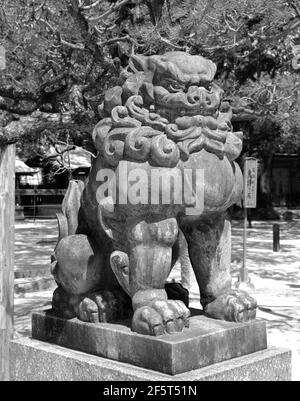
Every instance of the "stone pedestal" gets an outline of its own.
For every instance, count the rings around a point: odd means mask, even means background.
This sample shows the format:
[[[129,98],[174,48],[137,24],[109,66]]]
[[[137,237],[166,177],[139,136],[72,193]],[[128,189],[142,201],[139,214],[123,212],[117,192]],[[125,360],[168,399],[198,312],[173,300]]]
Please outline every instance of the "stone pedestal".
[[[124,363],[115,361],[73,350],[59,346],[24,337],[10,342],[10,380],[15,381],[154,381],[158,382],[181,381],[185,382],[190,381],[291,381],[291,352],[286,350],[270,348],[247,355],[239,357],[189,372],[174,375],[170,375],[149,370]]]
[[[234,323],[211,319],[199,314],[191,317],[190,322],[190,328],[180,333],[155,337],[146,335],[142,335],[132,332],[129,326],[130,322],[123,322],[119,324],[100,323],[96,324],[85,323],[75,319],[68,320],[55,316],[50,310],[45,312],[33,313],[32,320],[32,335],[35,339],[82,351],[91,354],[161,372],[172,375],[187,372],[220,362],[266,349],[267,345],[265,321],[254,321],[246,323]]]
[[[168,381],[245,381],[261,380],[282,381],[291,380],[291,351],[267,347],[265,322],[256,320],[248,323],[233,323],[209,319],[195,310],[190,322],[190,328],[174,335],[166,335],[154,337],[131,332],[128,321],[117,324],[89,324],[74,319],[68,320],[57,317],[50,310],[33,314],[32,325],[33,339],[23,337],[10,343],[10,370],[11,380],[18,381],[149,381],[163,382]]]

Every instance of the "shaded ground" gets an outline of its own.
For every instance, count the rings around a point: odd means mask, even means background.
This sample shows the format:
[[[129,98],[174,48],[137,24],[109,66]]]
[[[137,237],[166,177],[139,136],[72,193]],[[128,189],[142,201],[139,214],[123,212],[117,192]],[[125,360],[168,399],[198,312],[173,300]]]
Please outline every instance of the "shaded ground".
[[[293,350],[293,380],[300,380],[300,220],[294,221],[280,224],[281,238],[281,251],[274,253],[272,247],[272,227],[270,223],[262,222],[255,222],[253,230],[249,230],[248,251],[247,253],[248,257],[247,262],[252,282],[255,288],[253,294],[257,298],[260,309],[257,317],[266,319],[268,330],[268,341],[273,345]],[[240,251],[242,243],[242,229],[238,224],[234,224],[234,238],[232,259],[235,263],[232,264],[235,275],[241,264],[240,260],[241,256]]]
[[[36,220],[34,223],[32,219],[27,221],[16,221],[15,226],[15,271],[17,277],[22,277],[22,273],[27,272],[26,277],[40,274],[42,272],[48,274],[49,270],[50,256],[54,248],[57,238],[57,224],[56,220]]]
[[[281,252],[274,253],[272,247],[272,222],[253,222],[253,228],[248,231],[248,241],[247,264],[252,282],[255,288],[252,292],[257,299],[259,304],[258,319],[266,319],[268,328],[268,343],[283,348],[293,349],[293,380],[300,380],[300,234],[300,220],[295,220],[287,223],[281,223]],[[53,249],[57,235],[56,222],[52,220],[39,220],[35,222],[16,222],[16,269],[20,271],[24,270],[49,271],[49,256]],[[20,335],[30,336],[30,316],[32,311],[50,307],[52,291],[42,291],[15,296],[15,328]],[[233,222],[232,255],[232,272],[236,283],[242,259],[242,222]],[[199,293],[193,276],[190,290],[192,307],[199,307]],[[178,278],[180,271],[173,271],[172,276]]]

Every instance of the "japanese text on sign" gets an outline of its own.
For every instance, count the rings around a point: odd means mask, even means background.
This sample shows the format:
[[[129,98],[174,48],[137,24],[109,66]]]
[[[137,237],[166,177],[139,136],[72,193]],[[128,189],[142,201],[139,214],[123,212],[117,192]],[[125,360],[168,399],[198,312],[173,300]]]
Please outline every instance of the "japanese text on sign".
[[[255,208],[256,206],[257,194],[257,160],[253,158],[247,158],[245,159],[244,170],[244,207],[249,208]]]

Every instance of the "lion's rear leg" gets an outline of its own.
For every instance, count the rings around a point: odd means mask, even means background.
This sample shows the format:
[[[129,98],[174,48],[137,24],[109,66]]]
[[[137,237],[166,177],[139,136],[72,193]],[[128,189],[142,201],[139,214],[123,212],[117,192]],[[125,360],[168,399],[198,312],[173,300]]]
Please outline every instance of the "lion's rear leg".
[[[231,224],[229,219],[225,213],[213,213],[209,215],[203,216],[195,223],[188,225],[182,227],[188,242],[190,256],[193,267],[200,291],[201,303],[206,313],[212,317],[225,320],[238,321],[246,321],[255,318],[256,312],[256,301],[247,294],[231,290],[231,276],[230,272],[231,254]]]
[[[170,333],[183,330],[184,326],[188,326],[189,311],[181,301],[168,299],[165,289],[165,282],[170,272],[172,261],[172,248],[178,236],[178,227],[176,219],[173,218],[149,223],[143,221],[128,228],[128,234],[130,252],[129,255],[129,277],[130,291],[132,298],[132,304],[134,312],[132,323],[132,330],[142,334],[159,335],[167,332]]]
[[[56,312],[67,318],[77,317],[82,320],[88,322],[111,321],[127,315],[131,310],[130,299],[119,286],[109,265],[108,243],[102,246],[100,239],[96,242],[86,235],[80,233],[83,227],[79,228],[79,218],[81,207],[81,200],[84,187],[83,182],[71,181],[63,202],[62,213],[57,214],[59,230],[59,240],[52,257],[52,273],[58,285],[53,295],[52,307]]]
[[[62,239],[57,246],[55,252],[56,265],[52,272],[56,280],[68,293],[76,295],[81,295],[98,288],[103,278],[104,258],[103,253],[94,251],[94,248],[88,236],[81,234],[70,235]]]
[[[104,251],[94,246],[88,236],[82,234],[66,236],[58,244],[55,251],[55,261],[53,264],[52,272],[59,286],[53,296],[52,308],[58,313],[68,318],[77,316],[82,320],[87,322],[112,321],[124,316],[130,299],[118,285],[113,274],[108,265],[107,256]]]

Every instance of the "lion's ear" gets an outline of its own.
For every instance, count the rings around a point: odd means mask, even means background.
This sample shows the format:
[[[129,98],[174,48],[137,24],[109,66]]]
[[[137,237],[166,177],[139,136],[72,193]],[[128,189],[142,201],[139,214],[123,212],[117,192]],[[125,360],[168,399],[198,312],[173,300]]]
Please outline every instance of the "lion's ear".
[[[148,69],[148,57],[140,55],[132,55],[129,61],[129,66],[132,70],[134,73],[144,71],[145,73]]]
[[[151,68],[151,70],[155,71],[155,70],[159,72],[161,74],[163,74],[167,68],[168,63],[160,56],[151,56],[149,61]]]
[[[217,69],[217,65],[210,60],[206,60],[207,73],[208,77],[207,77],[209,81],[212,81],[214,79]]]

